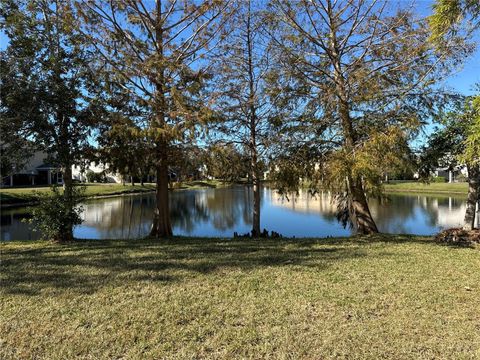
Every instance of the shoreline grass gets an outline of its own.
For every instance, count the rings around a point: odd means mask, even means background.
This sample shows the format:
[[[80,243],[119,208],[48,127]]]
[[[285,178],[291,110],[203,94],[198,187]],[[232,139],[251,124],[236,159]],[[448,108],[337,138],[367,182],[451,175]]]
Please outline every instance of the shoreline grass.
[[[175,238],[167,240],[111,241],[79,241],[66,245],[57,245],[45,242],[14,242],[1,244],[2,257],[1,286],[0,358],[36,358],[43,359],[88,358],[160,358],[179,359],[292,358],[315,359],[321,358],[472,359],[480,357],[480,271],[480,249],[451,247],[435,243],[430,237],[395,235],[378,235],[367,237],[290,240],[282,239],[270,240]]]
[[[155,184],[147,183],[143,185],[117,184],[87,183],[84,198],[106,197],[153,192],[155,189]],[[43,193],[50,192],[50,187],[46,186],[41,187],[9,188],[0,189],[0,202],[1,206],[19,206],[26,205],[38,202],[39,198],[37,193]],[[181,190],[189,189],[212,188],[230,185],[216,180],[205,180],[203,181],[185,181],[172,188],[174,190],[180,189]]]
[[[402,192],[435,193],[444,195],[445,194],[459,194],[466,195],[468,190],[468,183],[431,183],[427,184],[420,182],[415,182],[411,181],[407,182],[398,182],[392,181],[392,182],[384,184],[384,188],[386,192]]]

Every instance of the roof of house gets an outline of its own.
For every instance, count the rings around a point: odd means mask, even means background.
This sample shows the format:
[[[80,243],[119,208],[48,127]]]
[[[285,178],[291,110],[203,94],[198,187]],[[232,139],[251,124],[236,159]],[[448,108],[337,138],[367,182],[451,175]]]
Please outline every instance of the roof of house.
[[[44,163],[43,163],[35,168],[37,169],[35,170],[48,170],[57,169],[58,167],[52,164]]]

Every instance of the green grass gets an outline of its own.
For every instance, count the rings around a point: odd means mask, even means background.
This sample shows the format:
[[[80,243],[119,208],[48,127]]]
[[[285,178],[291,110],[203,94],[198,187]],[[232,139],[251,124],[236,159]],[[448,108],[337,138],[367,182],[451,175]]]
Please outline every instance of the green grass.
[[[136,185],[108,184],[86,184],[85,197],[106,196],[146,192],[152,191],[156,188],[154,184]],[[38,194],[50,192],[50,187],[44,186],[45,187],[26,188],[0,189],[0,200],[3,205],[29,203],[38,201]]]
[[[466,194],[468,190],[468,183],[435,183],[425,184],[421,182],[410,181],[406,182],[395,182],[393,181],[384,185],[386,192],[417,192],[445,194]]]
[[[155,184],[135,185],[133,186],[129,184],[124,185],[120,184],[86,184],[85,197],[105,196],[109,196],[127,194],[147,192],[153,191],[155,188]],[[43,193],[50,192],[50,188],[47,186],[42,187],[16,188],[10,189],[8,188],[0,189],[0,201],[2,205],[22,204],[35,202],[38,201],[38,193]],[[182,182],[180,186],[176,187],[182,189],[190,189],[210,187],[216,187],[226,185],[223,182],[215,180],[210,180],[206,181],[196,181]]]
[[[211,188],[215,188],[219,187],[228,186],[232,184],[231,182],[225,182],[221,180],[195,180],[193,181],[185,181],[178,183],[173,183],[173,188],[176,189],[192,189]]]
[[[366,238],[307,240],[227,240],[178,238],[165,241],[87,241],[63,246],[42,242],[14,242],[1,244],[2,255],[0,318],[0,359],[162,359],[243,359],[247,358],[298,359],[479,359],[480,353],[480,248],[447,247],[424,237],[379,236]]]

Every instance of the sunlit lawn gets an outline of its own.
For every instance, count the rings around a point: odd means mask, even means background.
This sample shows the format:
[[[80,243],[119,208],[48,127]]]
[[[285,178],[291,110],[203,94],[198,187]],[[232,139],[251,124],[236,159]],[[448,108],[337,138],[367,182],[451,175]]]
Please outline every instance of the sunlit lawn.
[[[420,182],[411,181],[405,182],[395,182],[393,181],[389,183],[384,185],[385,191],[396,191],[400,192],[411,191],[417,192],[444,193],[451,193],[466,194],[468,189],[468,184],[464,182],[462,183],[431,183],[427,184]]]
[[[155,190],[155,184],[149,183],[143,185],[137,184],[133,186],[130,184],[102,184],[92,183],[90,184],[86,184],[84,195],[88,197],[97,196],[119,195],[123,194],[147,192]],[[41,187],[9,188],[0,189],[0,197],[1,203],[6,204],[33,202],[38,201],[38,193],[43,193],[50,192],[50,187],[46,186]],[[214,180],[207,180],[205,181],[188,181],[176,184],[176,182],[174,188],[183,189],[189,189],[209,187],[217,187],[227,184],[220,181]]]
[[[154,184],[136,185],[133,186],[129,184],[124,185],[120,184],[86,184],[84,195],[88,197],[93,196],[101,196],[144,192],[151,191],[155,188]],[[3,204],[33,202],[38,200],[38,195],[52,191],[47,185],[42,187],[14,188],[10,189],[8,188],[0,189],[0,199]]]
[[[362,359],[480,359],[480,248],[457,248],[434,243],[429,237],[379,236],[368,238],[309,240],[254,240],[174,239],[167,241],[89,241],[63,246],[42,242],[2,243],[0,358],[5,359],[91,359],[170,359],[231,358],[310,359],[336,358]]]

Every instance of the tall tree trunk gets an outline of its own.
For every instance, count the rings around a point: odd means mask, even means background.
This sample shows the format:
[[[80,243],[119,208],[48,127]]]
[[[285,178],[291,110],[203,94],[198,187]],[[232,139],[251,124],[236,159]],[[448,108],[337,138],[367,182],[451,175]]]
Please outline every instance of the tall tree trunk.
[[[355,179],[350,179],[349,184],[349,191],[351,198],[351,202],[352,212],[350,215],[352,219],[358,234],[368,234],[377,233],[378,231],[377,227],[370,212],[367,200],[364,192],[362,182],[361,184],[361,179],[353,180]]]
[[[70,164],[66,164],[62,172],[64,193],[64,200],[67,204],[69,211],[72,212],[75,205],[73,197],[73,186],[72,171],[72,167]],[[66,222],[65,227],[62,232],[59,236],[58,240],[62,242],[66,242],[73,241],[73,224]]]
[[[253,169],[252,173],[253,189],[253,224],[252,231],[254,236],[259,236],[261,232],[260,221],[260,180],[258,176],[257,168],[256,151],[255,154],[252,158],[252,165]]]
[[[131,174],[130,178],[132,187],[133,186],[135,185],[134,178]]]
[[[371,214],[361,178],[353,178],[351,172],[348,176],[348,191],[351,202],[350,217],[356,228],[358,234],[367,234],[378,233],[378,229]],[[348,152],[353,154],[356,142],[356,138],[351,119],[348,103],[344,89],[344,84],[342,76],[338,74],[337,82],[337,86],[339,93],[339,113],[342,124],[343,131],[345,139],[345,147]]]
[[[159,154],[160,158],[156,167],[156,207],[154,213],[154,217],[150,235],[151,236],[156,238],[172,236],[172,229],[170,220],[169,207],[168,171],[167,155],[165,151]]]
[[[480,199],[480,165],[467,165],[468,175],[468,187],[467,204],[465,216],[463,229],[469,231],[474,229],[475,222],[476,208],[477,204]]]
[[[168,141],[164,133],[161,139],[157,140],[156,187],[156,206],[150,236],[157,238],[172,236],[172,230],[169,211],[168,170]],[[167,103],[165,98],[166,86],[165,70],[162,65],[156,74],[155,83],[155,116],[153,126],[164,130],[168,126],[165,118],[167,114]],[[156,20],[155,33],[157,54],[160,62],[163,58],[164,54],[163,49],[164,33],[162,17],[162,0],[156,0]]]
[[[248,4],[247,25],[247,56],[249,88],[249,116],[250,144],[251,168],[250,172],[253,185],[253,216],[252,237],[259,236],[261,232],[260,223],[260,189],[258,169],[258,164],[257,133],[257,120],[255,98],[255,74],[253,64],[253,49],[251,23],[251,4],[250,0]]]
[[[75,205],[73,193],[72,158],[69,141],[70,137],[69,128],[69,122],[68,118],[64,116],[62,112],[58,111],[56,115],[60,126],[57,147],[58,147],[57,160],[62,166],[63,192],[63,200],[70,215],[72,213]],[[65,213],[66,219],[62,219],[63,227],[55,240],[62,242],[68,242],[73,240],[73,224],[71,221],[71,216]]]
[[[351,172],[348,176],[348,191],[351,201],[350,218],[355,225],[358,234],[367,234],[378,233],[378,229],[371,214],[361,178],[353,178]],[[347,112],[340,110],[340,116],[344,125],[344,133],[346,140],[346,147],[350,153],[354,151],[354,138],[351,132],[351,120],[348,111]],[[340,106],[341,109],[344,106]]]

